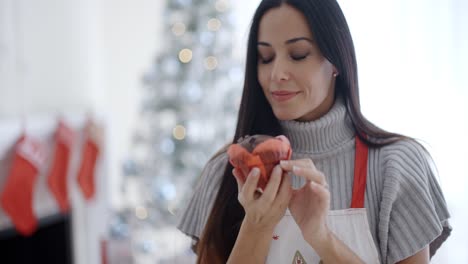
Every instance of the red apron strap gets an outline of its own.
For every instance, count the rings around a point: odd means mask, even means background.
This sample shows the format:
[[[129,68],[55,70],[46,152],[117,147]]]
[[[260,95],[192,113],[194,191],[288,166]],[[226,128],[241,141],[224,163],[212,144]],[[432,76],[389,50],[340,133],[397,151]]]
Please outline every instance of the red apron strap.
[[[355,138],[355,156],[354,177],[353,190],[352,197],[351,208],[364,208],[364,202],[366,186],[367,170],[368,152],[368,148],[366,144],[362,142],[357,135]]]

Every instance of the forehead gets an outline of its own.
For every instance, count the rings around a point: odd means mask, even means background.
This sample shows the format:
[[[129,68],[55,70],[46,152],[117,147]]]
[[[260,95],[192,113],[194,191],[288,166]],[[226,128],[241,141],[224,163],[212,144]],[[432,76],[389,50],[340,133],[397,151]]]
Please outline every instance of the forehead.
[[[300,37],[307,37],[312,38],[312,34],[306,20],[305,16],[301,12],[287,4],[282,4],[280,7],[271,9],[264,14],[260,21],[258,40],[268,42],[276,40],[283,41],[293,38]]]

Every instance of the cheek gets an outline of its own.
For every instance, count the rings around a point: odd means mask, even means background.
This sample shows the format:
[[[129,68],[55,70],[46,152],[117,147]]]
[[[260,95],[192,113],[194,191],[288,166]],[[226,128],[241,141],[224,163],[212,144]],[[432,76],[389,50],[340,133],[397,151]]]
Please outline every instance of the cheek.
[[[258,70],[258,80],[261,86],[263,91],[264,91],[268,90],[269,84],[269,71],[265,68],[267,67],[259,67]]]
[[[327,94],[330,84],[330,76],[333,74],[325,67],[321,67],[314,71],[304,72],[301,73],[302,78],[301,79],[301,86],[305,87],[307,92],[312,93],[317,95],[322,94]]]

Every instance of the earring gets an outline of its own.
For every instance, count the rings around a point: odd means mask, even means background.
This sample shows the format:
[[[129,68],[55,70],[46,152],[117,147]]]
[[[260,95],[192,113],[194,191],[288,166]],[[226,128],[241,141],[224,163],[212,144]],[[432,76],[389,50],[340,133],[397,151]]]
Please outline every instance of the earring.
[[[338,75],[338,73],[334,72],[333,74],[333,78],[334,76],[336,78]]]

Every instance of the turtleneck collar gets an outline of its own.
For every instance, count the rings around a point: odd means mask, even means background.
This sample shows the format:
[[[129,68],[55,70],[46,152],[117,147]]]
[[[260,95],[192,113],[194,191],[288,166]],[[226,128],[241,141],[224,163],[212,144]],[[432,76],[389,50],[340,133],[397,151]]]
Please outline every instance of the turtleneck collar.
[[[318,154],[330,151],[338,148],[347,142],[354,138],[355,132],[350,119],[347,114],[346,107],[343,99],[338,97],[335,101],[333,106],[325,115],[314,121],[302,122],[292,120],[288,121],[279,121],[284,133],[288,138],[290,140],[293,152],[300,153]]]

